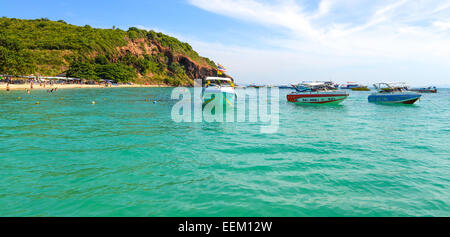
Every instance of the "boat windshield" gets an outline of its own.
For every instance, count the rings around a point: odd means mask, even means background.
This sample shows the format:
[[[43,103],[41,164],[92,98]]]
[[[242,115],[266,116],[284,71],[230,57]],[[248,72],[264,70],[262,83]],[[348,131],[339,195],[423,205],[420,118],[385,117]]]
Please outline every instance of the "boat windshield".
[[[299,92],[307,92],[324,91],[332,91],[336,90],[336,88],[329,85],[324,84],[312,83],[305,83],[295,86],[293,85],[295,90],[296,89]]]
[[[405,88],[397,87],[393,87],[395,88],[384,88],[380,89],[380,91],[378,92],[383,93],[388,93],[397,92],[401,92],[405,91]]]
[[[207,80],[206,83],[207,88],[209,86],[216,86],[227,87],[231,87],[232,85],[231,81],[221,80]]]
[[[403,92],[409,89],[408,88],[408,87],[402,83],[377,83],[379,84],[374,84],[375,88],[377,88],[378,89],[380,93],[384,93]]]

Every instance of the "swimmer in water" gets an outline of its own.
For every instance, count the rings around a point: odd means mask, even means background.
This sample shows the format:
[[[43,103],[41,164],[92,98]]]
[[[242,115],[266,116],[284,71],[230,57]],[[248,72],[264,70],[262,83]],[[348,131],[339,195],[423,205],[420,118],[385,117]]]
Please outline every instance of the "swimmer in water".
[[[30,90],[28,89],[26,89],[26,93],[29,94],[30,94]]]

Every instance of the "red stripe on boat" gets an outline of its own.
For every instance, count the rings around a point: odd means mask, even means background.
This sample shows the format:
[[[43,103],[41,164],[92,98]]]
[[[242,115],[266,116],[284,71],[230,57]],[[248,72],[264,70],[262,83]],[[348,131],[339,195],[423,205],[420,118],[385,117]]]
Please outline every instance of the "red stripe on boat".
[[[318,104],[329,103],[338,101],[346,99],[344,98],[341,99],[329,101],[312,102],[308,102],[300,101],[302,102],[296,101],[290,101],[292,102],[296,102],[303,103],[308,104],[306,103],[313,104]]]
[[[330,97],[340,97],[344,96],[346,97],[349,95],[345,94],[327,94],[329,95],[323,94],[308,94],[302,95],[290,94],[288,95],[287,96],[287,100],[290,102],[297,102],[297,99],[302,98],[313,98]],[[334,101],[329,101],[329,102],[333,102]],[[333,100],[335,101],[337,100]]]
[[[330,97],[345,96],[349,96],[346,94],[290,94],[286,96],[290,97],[290,96],[299,98],[302,97]]]

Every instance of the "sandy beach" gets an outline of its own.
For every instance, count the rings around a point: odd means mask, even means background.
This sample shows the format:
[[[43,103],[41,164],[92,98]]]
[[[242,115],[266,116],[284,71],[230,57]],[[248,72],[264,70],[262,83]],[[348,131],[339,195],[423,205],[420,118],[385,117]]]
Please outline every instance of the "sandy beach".
[[[32,89],[50,89],[54,88],[63,89],[87,88],[126,88],[153,87],[169,87],[165,85],[143,85],[139,84],[125,85],[114,85],[106,87],[105,86],[104,84],[100,85],[78,84],[57,84],[49,85],[51,84],[43,85],[45,84],[40,85],[35,83]],[[31,89],[31,88],[30,84],[26,83],[28,84],[9,84],[9,89],[12,90],[20,90]],[[0,83],[0,90],[6,90],[7,88],[7,84],[5,83]]]

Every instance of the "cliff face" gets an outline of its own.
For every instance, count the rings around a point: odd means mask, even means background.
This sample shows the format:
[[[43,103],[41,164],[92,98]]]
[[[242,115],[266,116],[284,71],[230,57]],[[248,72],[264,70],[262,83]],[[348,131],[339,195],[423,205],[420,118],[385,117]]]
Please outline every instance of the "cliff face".
[[[167,57],[167,64],[178,63],[183,67],[186,74],[190,79],[204,79],[209,76],[216,76],[217,74],[216,67],[213,66],[205,62],[201,63],[195,61],[188,56],[179,53],[175,53],[168,47],[163,47],[158,41],[142,38],[134,40],[129,40],[127,46],[116,47],[119,53],[112,61],[118,61],[122,57],[128,54],[131,54],[137,57],[143,57],[146,55],[151,55],[153,56],[162,54]],[[152,76],[151,72],[142,76]]]
[[[171,51],[167,51],[165,54],[169,59],[171,61],[177,62],[185,68],[185,72],[189,77],[194,79],[199,78],[204,79],[209,76],[215,76],[218,74],[217,73],[216,69],[208,65],[209,66],[203,66],[196,63],[188,57],[187,56],[179,55],[174,55],[169,52]]]

